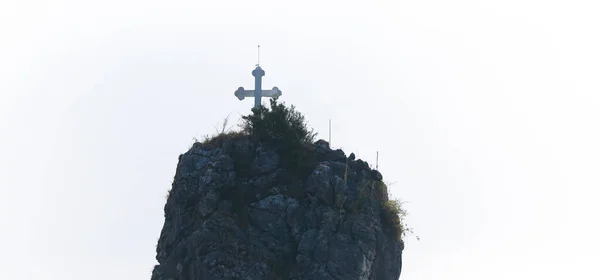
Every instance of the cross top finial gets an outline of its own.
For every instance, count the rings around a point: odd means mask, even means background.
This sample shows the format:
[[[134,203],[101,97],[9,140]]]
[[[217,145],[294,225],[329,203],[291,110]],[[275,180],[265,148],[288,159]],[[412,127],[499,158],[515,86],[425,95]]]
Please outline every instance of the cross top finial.
[[[255,69],[252,71],[252,75],[255,77],[260,77],[265,76],[265,72],[258,64]]]

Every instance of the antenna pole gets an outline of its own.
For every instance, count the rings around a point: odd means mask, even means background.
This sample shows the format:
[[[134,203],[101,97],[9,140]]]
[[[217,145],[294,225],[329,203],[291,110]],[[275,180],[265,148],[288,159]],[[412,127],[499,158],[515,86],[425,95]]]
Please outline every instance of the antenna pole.
[[[377,150],[376,164],[376,170],[380,169],[378,167],[378,165],[379,153]]]
[[[260,45],[258,45],[258,56],[257,65],[261,64],[260,63]]]
[[[331,144],[331,119],[329,119],[329,146],[332,147]]]

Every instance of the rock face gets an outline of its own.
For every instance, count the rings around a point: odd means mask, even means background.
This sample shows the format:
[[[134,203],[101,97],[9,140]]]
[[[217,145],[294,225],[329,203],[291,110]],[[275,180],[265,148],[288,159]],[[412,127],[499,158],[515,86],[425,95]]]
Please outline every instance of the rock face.
[[[224,140],[218,144],[206,145],[197,143],[187,152],[180,156],[173,185],[164,208],[165,220],[157,246],[157,264],[153,270],[151,280],[234,279],[277,279],[396,280],[400,276],[404,243],[388,231],[380,217],[381,201],[387,200],[387,190],[382,189],[381,174],[371,170],[366,162],[347,158],[342,150],[331,150],[327,142],[320,140],[309,147],[317,160],[303,179],[284,168],[280,157],[277,153],[246,138]]]

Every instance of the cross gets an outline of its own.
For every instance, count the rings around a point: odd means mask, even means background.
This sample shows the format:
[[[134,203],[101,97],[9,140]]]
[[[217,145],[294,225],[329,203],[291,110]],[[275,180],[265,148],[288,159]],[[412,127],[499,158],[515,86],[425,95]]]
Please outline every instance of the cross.
[[[262,82],[262,77],[265,76],[265,71],[257,64],[255,69],[252,72],[252,74],[255,78],[255,90],[246,90],[242,87],[240,87],[236,90],[234,95],[240,100],[242,100],[246,97],[255,97],[255,103],[254,108],[257,108],[262,105],[261,101],[261,97],[278,97],[282,95],[281,91],[277,87],[273,87],[273,89],[269,90],[261,90]]]

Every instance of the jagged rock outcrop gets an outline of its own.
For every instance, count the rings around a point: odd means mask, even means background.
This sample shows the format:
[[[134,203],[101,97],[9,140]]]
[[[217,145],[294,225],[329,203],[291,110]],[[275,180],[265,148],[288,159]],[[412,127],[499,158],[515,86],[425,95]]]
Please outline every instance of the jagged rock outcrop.
[[[366,162],[347,157],[342,150],[331,150],[327,142],[320,140],[309,147],[316,160],[304,178],[292,170],[287,170],[278,153],[245,137],[233,137],[209,144],[195,143],[189,151],[180,156],[173,185],[165,206],[165,221],[157,246],[157,263],[152,273],[152,280],[203,279],[323,279],[352,280],[357,279],[396,280],[400,274],[404,244],[386,225],[381,219],[382,201],[389,199],[380,172],[371,170]]]

